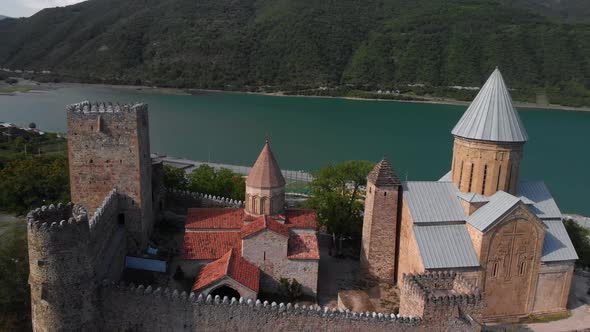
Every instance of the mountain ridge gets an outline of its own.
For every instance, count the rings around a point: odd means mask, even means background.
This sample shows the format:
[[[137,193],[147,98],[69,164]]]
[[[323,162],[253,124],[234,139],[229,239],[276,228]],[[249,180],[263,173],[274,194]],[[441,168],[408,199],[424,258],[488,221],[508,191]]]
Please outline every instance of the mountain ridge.
[[[480,86],[496,65],[500,67],[511,87],[547,90],[552,102],[561,96],[572,98],[573,104],[590,103],[590,25],[565,23],[492,0],[451,0],[443,2],[435,0],[368,0],[361,3],[353,0],[300,1],[292,0],[205,0],[197,2],[190,0],[91,0],[67,7],[46,9],[31,17],[0,22],[0,44],[7,45],[0,50],[0,66],[15,69],[50,70],[87,82],[154,85],[168,87],[248,90],[252,87],[270,87],[274,89],[307,89],[322,86],[350,86],[362,89],[420,83],[436,86]]]

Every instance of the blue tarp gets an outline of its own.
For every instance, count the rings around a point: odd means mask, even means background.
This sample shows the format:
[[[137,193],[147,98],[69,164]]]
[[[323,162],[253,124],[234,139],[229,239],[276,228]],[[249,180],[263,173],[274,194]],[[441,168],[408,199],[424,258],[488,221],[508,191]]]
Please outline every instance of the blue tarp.
[[[126,267],[129,268],[143,270],[158,272],[166,272],[167,267],[166,266],[166,261],[155,260],[128,256],[126,258]]]

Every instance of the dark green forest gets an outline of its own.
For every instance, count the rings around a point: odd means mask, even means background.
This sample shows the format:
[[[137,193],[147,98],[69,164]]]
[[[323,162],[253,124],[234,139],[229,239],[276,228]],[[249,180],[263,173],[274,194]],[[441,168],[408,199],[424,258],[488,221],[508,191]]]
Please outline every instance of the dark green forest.
[[[163,87],[200,88],[257,91],[302,91],[308,89],[343,87],[360,91],[397,88],[409,84],[421,83],[428,87],[465,86],[480,86],[495,67],[499,66],[509,84],[519,99],[532,100],[536,94],[547,95],[551,103],[575,106],[590,105],[590,24],[575,19],[560,19],[562,15],[541,15],[545,9],[515,4],[523,1],[487,0],[228,0],[91,0],[73,6],[44,10],[28,19],[4,19],[0,23],[0,66],[13,69],[48,70],[68,81],[138,84]],[[590,6],[578,1],[573,9],[587,10]]]

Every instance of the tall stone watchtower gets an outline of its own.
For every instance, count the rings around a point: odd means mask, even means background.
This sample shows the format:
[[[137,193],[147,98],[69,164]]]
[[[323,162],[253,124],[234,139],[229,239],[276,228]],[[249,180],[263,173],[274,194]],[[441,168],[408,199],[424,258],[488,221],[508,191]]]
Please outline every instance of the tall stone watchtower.
[[[68,138],[70,186],[72,201],[85,207],[91,217],[113,188],[128,198],[128,206],[123,206],[118,217],[118,223],[124,224],[131,237],[128,243],[129,251],[135,251],[145,247],[153,225],[152,206],[152,187],[148,113],[146,104],[122,105],[82,102],[67,107]]]
[[[462,193],[470,192],[489,196],[500,190],[516,195],[519,176],[520,164],[523,154],[523,147],[527,140],[527,133],[513,105],[510,95],[499,70],[496,68],[451,133],[455,136],[453,152],[452,178]]]
[[[393,283],[396,275],[396,257],[399,238],[398,236],[399,224],[401,220],[402,196],[402,185],[387,159],[382,159],[368,175],[364,215],[361,252],[361,267],[368,273],[369,277]]]
[[[246,213],[252,216],[273,215],[279,215],[284,213],[285,197],[285,180],[280,169],[267,140],[260,154],[246,180]]]

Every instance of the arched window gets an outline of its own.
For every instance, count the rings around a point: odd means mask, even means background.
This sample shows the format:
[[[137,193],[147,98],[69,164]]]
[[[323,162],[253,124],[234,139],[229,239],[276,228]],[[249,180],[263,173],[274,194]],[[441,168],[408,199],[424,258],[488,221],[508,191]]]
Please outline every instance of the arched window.
[[[260,214],[266,214],[268,213],[266,209],[267,201],[267,197],[263,197],[261,198],[260,209]]]

